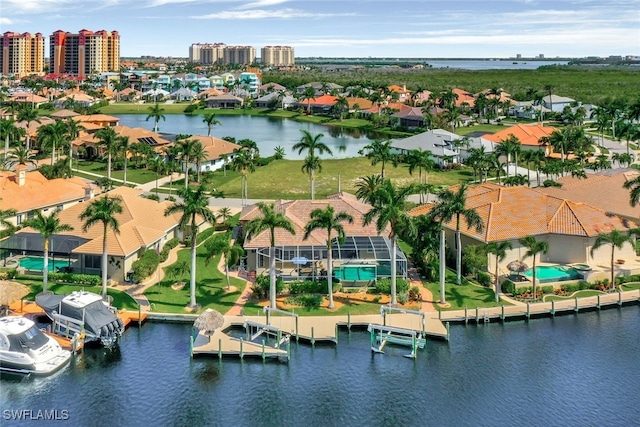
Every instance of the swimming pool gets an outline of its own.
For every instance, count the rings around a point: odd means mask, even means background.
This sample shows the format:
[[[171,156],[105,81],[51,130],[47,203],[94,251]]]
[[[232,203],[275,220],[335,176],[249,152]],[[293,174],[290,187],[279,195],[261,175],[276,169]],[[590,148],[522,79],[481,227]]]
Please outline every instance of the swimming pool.
[[[44,258],[40,257],[29,257],[20,258],[19,263],[20,267],[24,268],[28,270],[37,271],[42,271],[44,264]],[[49,259],[48,268],[49,271],[56,271],[57,268],[67,267],[69,264],[68,260],[55,260]]]
[[[536,278],[541,283],[545,283],[562,281],[583,279],[583,277],[578,270],[572,267],[558,265],[556,266],[540,266],[536,267]],[[524,273],[527,277],[531,277],[533,272],[531,268]]]
[[[333,273],[335,277],[341,280],[346,281],[370,281],[376,279],[376,266],[366,265],[345,265],[335,268]]]

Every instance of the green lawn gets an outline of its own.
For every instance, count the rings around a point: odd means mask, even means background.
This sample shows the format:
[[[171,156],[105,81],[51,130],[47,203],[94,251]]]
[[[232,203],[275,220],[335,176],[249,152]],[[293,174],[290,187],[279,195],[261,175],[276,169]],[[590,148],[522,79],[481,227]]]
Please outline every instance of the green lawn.
[[[156,177],[156,173],[145,169],[137,169],[133,168],[133,165],[128,165],[127,172],[127,183],[143,184],[148,182],[155,181]],[[97,161],[81,160],[78,165],[79,172],[87,172],[99,174],[105,177],[107,176],[106,163]],[[112,170],[111,173],[112,179],[117,179],[122,180],[124,177],[124,170]],[[86,175],[84,176],[91,177],[90,175]]]
[[[225,292],[226,280],[225,275],[217,270],[219,255],[209,265],[205,265],[204,245],[197,248],[196,281],[196,302],[201,305],[202,309],[211,308],[215,309],[222,313],[226,313],[234,304],[244,289],[246,282],[231,277],[231,285],[236,288],[233,292]],[[152,312],[185,313],[185,307],[190,303],[189,275],[188,273],[180,277],[172,278],[167,277],[162,281],[146,290],[145,294],[152,305]],[[190,248],[185,248],[178,252],[178,262],[190,262]],[[186,281],[185,287],[181,290],[175,290],[171,288],[172,283]]]
[[[466,127],[461,127],[456,129],[456,133],[463,136],[473,132],[481,132],[494,133],[499,131],[505,129],[505,126],[501,125],[485,124],[478,124],[478,125]]]
[[[445,292],[446,302],[450,304],[450,307],[441,310],[458,310],[467,307],[468,309],[496,307],[503,305],[512,305],[503,301],[495,303],[495,294],[491,288],[487,288],[471,284],[455,285],[455,271],[447,270],[445,286]],[[425,287],[432,293],[434,300],[438,301],[440,298],[440,287],[439,283],[426,283]]]
[[[632,282],[631,283],[627,283],[621,286],[624,291],[636,290],[640,289],[640,282]]]
[[[603,294],[603,291],[593,290],[581,290],[574,293],[569,296],[547,295],[543,297],[543,301],[547,302],[548,301],[556,300],[557,301],[578,298],[590,297],[595,296],[599,294]]]
[[[249,198],[273,199],[284,198],[292,199],[309,198],[310,184],[307,175],[302,173],[301,169],[303,161],[285,159],[273,162],[266,166],[257,168],[255,172],[248,175],[248,192]],[[322,161],[322,171],[316,175],[315,189],[317,199],[338,192],[338,176],[340,176],[341,190],[353,193],[357,182],[360,177],[380,173],[381,165],[372,166],[370,160],[363,158],[350,158],[348,159],[326,159]],[[225,178],[222,171],[215,171],[212,182],[214,187],[224,193],[225,197],[240,197],[241,176],[238,172],[228,171]],[[447,171],[434,171],[429,173],[429,183],[436,185],[451,185],[472,180],[472,170],[462,169]],[[387,165],[385,175],[400,185],[416,182],[418,178],[417,174],[409,175],[407,165],[400,165],[396,168]]]
[[[314,308],[298,307],[288,310],[301,316],[323,316],[346,315],[350,313],[352,315],[357,315],[380,314],[380,303],[360,301],[351,301],[331,311],[324,308]],[[264,315],[263,307],[254,302],[249,302],[244,305],[244,314],[250,316]],[[338,298],[335,298],[336,303],[340,301]]]
[[[83,290],[101,295],[102,290],[102,286],[86,286],[70,284],[56,283],[50,283],[47,289],[57,294],[69,294],[75,291]],[[119,309],[136,310],[138,309],[138,304],[133,298],[124,292],[114,289],[108,288],[106,293],[114,298],[112,304]],[[26,285],[31,289],[31,293],[26,296],[24,300],[34,300],[36,295],[42,291],[42,281],[22,280],[17,280],[17,281]]]

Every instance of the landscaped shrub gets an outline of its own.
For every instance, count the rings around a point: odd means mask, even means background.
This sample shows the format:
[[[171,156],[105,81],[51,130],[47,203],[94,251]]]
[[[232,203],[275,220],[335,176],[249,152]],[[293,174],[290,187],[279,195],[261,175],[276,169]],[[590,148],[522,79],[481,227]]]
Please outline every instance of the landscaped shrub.
[[[485,272],[481,271],[477,273],[477,279],[480,284],[487,287],[491,285],[492,282],[490,274]]]
[[[398,303],[403,304],[401,305],[407,304],[407,303],[409,300],[408,292],[398,293],[397,299]]]
[[[418,287],[414,286],[409,289],[408,293],[408,297],[409,301],[413,301],[420,302],[422,299],[420,291]]]
[[[155,272],[158,267],[160,261],[160,257],[158,253],[153,249],[146,249],[143,253],[138,260],[134,261],[132,265],[133,274],[133,278],[134,282],[138,283]]]
[[[11,280],[15,278],[17,274],[17,269],[13,268],[14,269],[3,269],[0,273],[0,280],[7,280],[7,279]]]
[[[168,240],[163,247],[163,248],[160,253],[160,262],[163,262],[167,260],[170,250],[176,247],[179,243],[179,239],[175,238],[171,238],[173,239]]]
[[[376,280],[375,289],[376,293],[390,295],[391,293],[391,282],[390,278],[384,278]],[[396,293],[399,294],[408,291],[409,287],[409,283],[405,280],[401,278],[396,278]]]
[[[293,295],[300,294],[304,294],[325,293],[327,290],[327,285],[326,281],[317,282],[309,280],[303,281],[296,281],[288,283],[288,287],[289,293]]]
[[[159,196],[155,194],[147,194],[149,195],[145,195],[144,197],[151,200],[158,201],[160,200]]]
[[[200,244],[201,243],[207,239],[216,231],[214,227],[210,227],[203,231],[198,233],[196,237],[196,244]]]
[[[256,280],[252,287],[254,294],[259,298],[266,298],[269,296],[270,280],[269,275],[261,275],[256,277]],[[277,278],[276,283],[276,294],[280,294],[284,288],[284,283],[281,278]]]
[[[543,286],[542,288],[541,286],[541,291],[545,294],[553,294],[554,292],[554,287],[552,286]]]
[[[507,279],[502,282],[501,286],[502,292],[509,294],[515,294],[516,285],[510,280]]]
[[[323,296],[316,294],[302,294],[288,297],[285,300],[285,304],[305,307],[310,308],[319,308],[323,300]]]
[[[198,108],[197,104],[190,104],[185,107],[184,112],[186,114],[191,114],[198,109]]]
[[[573,284],[565,284],[561,285],[561,289],[566,292],[568,293],[572,293],[577,291],[580,290],[580,285],[577,283]]]
[[[588,281],[581,280],[578,284],[579,290],[584,290],[592,288]]]

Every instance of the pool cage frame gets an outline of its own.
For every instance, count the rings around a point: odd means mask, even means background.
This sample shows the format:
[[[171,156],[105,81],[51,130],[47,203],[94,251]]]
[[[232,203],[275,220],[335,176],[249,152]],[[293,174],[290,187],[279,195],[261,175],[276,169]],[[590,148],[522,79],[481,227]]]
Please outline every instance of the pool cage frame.
[[[344,265],[355,266],[376,266],[376,279],[390,277],[391,257],[391,240],[384,236],[346,236],[341,245],[335,237],[332,244],[332,257],[334,272],[336,267]],[[276,276],[284,281],[305,280],[320,280],[326,278],[327,247],[314,245],[305,246],[301,245],[291,246],[280,245],[275,247],[276,267]],[[248,256],[254,256],[255,267],[258,274],[268,274],[269,266],[269,247],[260,247]],[[407,257],[397,244],[396,247],[396,272],[398,277],[407,278],[408,264]],[[306,258],[307,263],[300,263]]]
[[[13,267],[10,261],[13,259],[17,259],[28,256],[39,257],[44,257],[44,238],[41,234],[33,232],[19,232],[0,242],[0,266],[3,267],[9,266]],[[56,260],[66,259],[68,268],[72,268],[73,264],[78,261],[78,255],[73,253],[74,249],[87,242],[88,239],[79,238],[76,236],[54,235],[50,237],[49,248],[49,259],[50,265]],[[26,270],[32,273],[41,273],[41,271],[35,270]]]

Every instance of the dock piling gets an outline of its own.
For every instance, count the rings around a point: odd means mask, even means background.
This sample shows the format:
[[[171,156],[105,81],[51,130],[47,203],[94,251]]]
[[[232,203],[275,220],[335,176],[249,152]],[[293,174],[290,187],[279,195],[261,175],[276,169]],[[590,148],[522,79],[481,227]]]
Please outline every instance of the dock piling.
[[[446,340],[449,341],[450,339],[450,323],[448,322],[446,322],[446,332],[447,330]]]
[[[501,305],[501,319],[504,323],[505,317],[505,310],[504,305]]]
[[[218,344],[219,344],[218,350],[218,354],[219,360],[222,360],[223,355],[222,350],[222,340],[220,337],[219,340]]]
[[[312,325],[311,330],[311,343],[313,347],[315,345],[314,328]]]
[[[241,360],[242,360],[244,356],[243,349],[243,343],[244,341],[241,337],[240,342],[240,356]]]
[[[527,306],[526,317],[528,320],[530,317],[530,302],[527,302]]]
[[[555,300],[552,299],[551,303],[552,303],[551,315],[554,316],[555,316]]]
[[[479,323],[479,306],[478,308],[477,306],[475,311],[476,311],[475,315],[476,319],[474,320],[476,320],[476,324]]]
[[[576,313],[579,312],[579,308],[578,299],[577,297],[574,298],[575,302],[575,305],[574,310]]]
[[[263,338],[262,343],[262,358],[263,362],[264,362],[266,358],[265,349],[265,341]]]
[[[190,355],[192,359],[193,357],[193,346],[194,342],[193,335],[191,335],[190,338]]]
[[[467,307],[465,304],[464,310],[465,324],[469,323],[468,322],[468,318]]]
[[[600,310],[601,308],[601,296],[599,293],[597,296],[597,309]]]
[[[335,329],[335,342],[337,345],[338,341],[338,325],[336,322]]]
[[[138,327],[140,327],[142,322],[141,310],[141,306],[142,305],[138,304]]]

